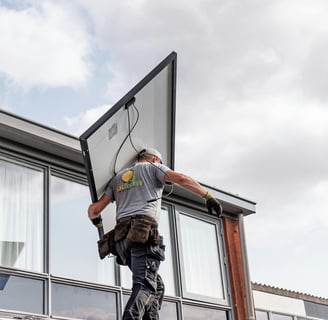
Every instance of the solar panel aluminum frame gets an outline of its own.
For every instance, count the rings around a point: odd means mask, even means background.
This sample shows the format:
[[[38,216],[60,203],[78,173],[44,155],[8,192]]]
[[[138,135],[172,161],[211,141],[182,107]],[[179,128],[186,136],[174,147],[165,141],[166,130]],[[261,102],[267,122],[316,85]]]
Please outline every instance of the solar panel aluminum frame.
[[[136,103],[138,103],[138,94],[141,94],[143,89],[152,82],[156,80],[163,70],[168,70],[168,81],[169,85],[167,94],[168,98],[168,110],[166,110],[169,119],[167,119],[168,123],[165,130],[164,136],[168,137],[166,142],[167,148],[167,152],[164,154],[162,153],[166,165],[174,170],[175,129],[176,90],[177,64],[177,54],[172,52],[127,93],[90,127],[79,137],[88,182],[92,201],[96,202],[105,189],[104,185],[98,187],[95,175],[95,170],[100,168],[93,167],[92,158],[91,138],[111,119],[116,116],[121,111],[128,108],[137,96]],[[146,146],[159,149],[160,146],[156,145]],[[107,177],[108,182],[114,175]],[[111,150],[110,152],[116,153],[118,150]],[[142,104],[138,108],[142,109]],[[113,128],[115,132],[117,128]]]

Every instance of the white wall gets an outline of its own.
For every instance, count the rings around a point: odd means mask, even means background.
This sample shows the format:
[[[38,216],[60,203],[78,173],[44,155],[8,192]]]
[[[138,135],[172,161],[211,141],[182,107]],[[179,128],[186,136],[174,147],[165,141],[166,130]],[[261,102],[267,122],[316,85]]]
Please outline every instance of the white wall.
[[[306,312],[303,300],[296,299],[264,292],[258,291],[253,290],[254,303],[256,309],[261,309],[274,312],[294,315],[301,316],[306,316]]]

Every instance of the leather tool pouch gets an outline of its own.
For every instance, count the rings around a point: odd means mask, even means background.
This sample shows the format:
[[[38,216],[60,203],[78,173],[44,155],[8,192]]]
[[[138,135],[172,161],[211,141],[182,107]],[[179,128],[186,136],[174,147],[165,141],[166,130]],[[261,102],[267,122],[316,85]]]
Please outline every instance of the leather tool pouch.
[[[159,239],[158,226],[157,222],[153,219],[148,217],[137,217],[132,219],[131,220],[131,226],[126,238],[132,242],[145,243],[148,241],[151,243],[155,244],[159,243]]]
[[[131,220],[129,219],[124,221],[123,221],[116,224],[115,229],[115,240],[116,242],[125,238],[126,238],[127,235],[130,229],[131,224]]]
[[[113,229],[105,234],[102,239],[98,240],[97,245],[98,243],[98,251],[100,259],[103,259],[110,254],[117,255],[117,253],[115,249],[115,242],[114,238],[115,230]]]

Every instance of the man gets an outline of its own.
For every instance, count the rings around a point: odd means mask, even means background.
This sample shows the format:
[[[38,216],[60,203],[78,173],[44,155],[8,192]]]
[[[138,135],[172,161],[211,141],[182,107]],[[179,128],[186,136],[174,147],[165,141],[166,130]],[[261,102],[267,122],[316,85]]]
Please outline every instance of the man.
[[[158,224],[161,207],[161,200],[164,184],[177,184],[189,191],[204,198],[210,214],[213,208],[220,218],[222,211],[220,204],[197,182],[189,176],[174,171],[162,164],[162,156],[157,150],[150,148],[141,151],[135,165],[120,172],[112,179],[105,191],[98,201],[89,206],[88,213],[90,219],[97,218],[105,207],[111,202],[115,201],[117,206],[116,210],[115,245],[118,263],[129,266],[132,273],[132,293],[124,310],[123,319],[151,320],[159,318],[158,314],[164,293],[164,284],[158,273],[160,262],[164,260],[164,248],[162,238],[158,233]]]

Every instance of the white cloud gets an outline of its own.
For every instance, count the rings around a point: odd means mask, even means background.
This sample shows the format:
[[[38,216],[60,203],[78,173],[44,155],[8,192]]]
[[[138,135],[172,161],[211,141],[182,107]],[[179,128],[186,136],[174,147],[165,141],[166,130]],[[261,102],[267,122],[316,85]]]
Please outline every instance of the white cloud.
[[[82,18],[67,2],[60,1],[56,2],[46,0],[40,1],[25,2],[26,6],[19,10],[12,9],[0,6],[0,29],[2,30],[0,40],[0,74],[8,78],[9,82],[27,89],[37,86],[61,86],[78,87],[84,85],[90,76],[91,68],[88,59],[91,52],[91,45],[85,23]]]
[[[64,120],[66,124],[67,128],[67,131],[78,136],[79,136],[85,131],[100,118],[103,114],[109,110],[111,106],[105,105],[101,106],[100,106],[93,108],[81,113],[74,117],[65,117]]]

